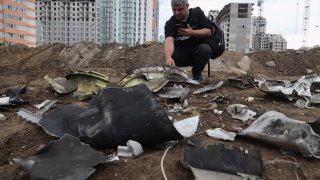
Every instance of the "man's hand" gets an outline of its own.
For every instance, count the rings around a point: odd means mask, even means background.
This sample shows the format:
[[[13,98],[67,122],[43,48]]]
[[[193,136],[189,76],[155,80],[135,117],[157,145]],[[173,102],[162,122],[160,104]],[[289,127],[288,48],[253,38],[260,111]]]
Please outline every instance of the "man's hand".
[[[205,28],[197,30],[193,30],[191,26],[188,23],[187,28],[183,29],[185,28],[179,28],[178,30],[178,34],[184,36],[192,36],[198,38],[206,38],[210,36],[211,34],[211,29]]]
[[[171,65],[175,66],[175,63],[173,59],[172,60],[172,55],[174,51],[174,38],[172,37],[167,37],[164,43],[164,50],[165,64],[167,65]]]
[[[178,34],[184,36],[192,36],[192,32],[193,30],[189,24],[187,24],[187,28],[179,28],[178,30]]]
[[[175,63],[173,59],[171,58],[169,58],[165,60],[165,64],[168,65],[176,66],[175,65]]]

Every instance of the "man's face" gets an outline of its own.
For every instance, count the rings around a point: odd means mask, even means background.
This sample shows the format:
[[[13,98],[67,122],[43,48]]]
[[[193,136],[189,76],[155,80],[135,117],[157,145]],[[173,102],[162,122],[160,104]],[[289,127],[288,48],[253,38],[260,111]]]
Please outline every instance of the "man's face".
[[[183,20],[187,17],[189,4],[185,4],[181,5],[173,5],[172,8],[173,14],[177,20]]]

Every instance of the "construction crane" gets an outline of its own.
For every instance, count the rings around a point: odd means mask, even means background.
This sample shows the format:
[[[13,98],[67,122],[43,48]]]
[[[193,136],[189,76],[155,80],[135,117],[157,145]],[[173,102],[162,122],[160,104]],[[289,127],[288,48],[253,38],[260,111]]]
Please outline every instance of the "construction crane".
[[[262,35],[260,34],[262,34],[261,30],[262,22],[263,4],[264,1],[262,0],[258,0],[257,4],[258,8],[258,15],[256,28],[255,37],[254,47],[255,51],[257,50],[261,50],[261,41]]]
[[[307,42],[307,35],[309,24],[310,8],[311,0],[304,0],[304,8],[303,19],[302,36],[302,48],[306,48]]]
[[[263,12],[263,5],[264,1],[262,0],[258,0],[257,6],[259,7],[258,12],[259,16],[258,19],[257,30],[257,34],[260,33],[261,33],[261,23]]]

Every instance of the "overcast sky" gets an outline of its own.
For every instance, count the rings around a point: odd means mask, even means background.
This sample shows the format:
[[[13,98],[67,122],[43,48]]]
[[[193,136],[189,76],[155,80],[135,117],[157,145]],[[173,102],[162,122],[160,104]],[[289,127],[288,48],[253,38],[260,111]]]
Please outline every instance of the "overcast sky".
[[[304,0],[264,0],[263,9],[263,15],[267,20],[267,27],[266,31],[270,34],[282,34],[288,43],[288,48],[294,49],[298,49],[301,45],[302,39],[302,26],[303,22]],[[311,0],[309,23],[308,37],[307,42],[307,46],[320,45],[320,0]],[[233,1],[227,0],[189,0],[190,7],[195,7],[199,6],[205,13],[207,15],[210,10],[221,10],[226,4],[231,3],[255,3],[254,7],[253,16],[258,16],[257,7],[257,0],[237,0]],[[171,0],[159,0],[160,5],[159,22],[159,35],[164,34],[164,27],[165,23],[172,15],[171,4]]]

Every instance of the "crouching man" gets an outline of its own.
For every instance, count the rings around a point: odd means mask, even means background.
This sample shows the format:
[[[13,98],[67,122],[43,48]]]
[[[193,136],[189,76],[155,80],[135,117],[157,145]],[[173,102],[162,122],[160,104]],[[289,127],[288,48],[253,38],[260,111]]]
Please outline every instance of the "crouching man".
[[[201,81],[203,80],[202,72],[206,65],[210,59],[212,51],[209,45],[205,43],[203,43],[205,39],[210,37],[212,32],[211,26],[208,20],[201,9],[199,7],[195,8],[189,8],[188,0],[171,0],[173,15],[165,24],[165,39],[164,46],[165,64],[169,65],[173,65],[177,66],[182,67],[192,66],[192,71],[193,79]]]

